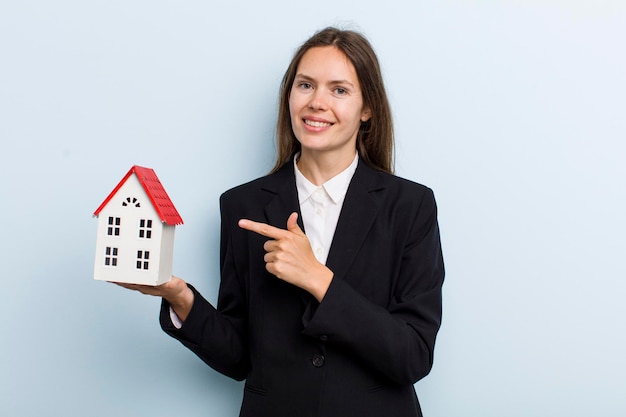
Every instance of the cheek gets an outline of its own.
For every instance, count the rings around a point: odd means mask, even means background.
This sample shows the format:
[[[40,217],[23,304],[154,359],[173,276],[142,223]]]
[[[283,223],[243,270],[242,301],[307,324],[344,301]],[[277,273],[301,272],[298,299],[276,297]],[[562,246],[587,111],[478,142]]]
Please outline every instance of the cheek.
[[[291,95],[289,101],[289,112],[291,120],[292,126],[294,126],[300,119],[300,113],[302,109],[302,105],[301,101],[303,100],[298,100],[298,98]]]
[[[290,119],[293,130],[294,128],[295,130],[297,122],[299,119],[297,112],[294,112],[294,111],[292,107],[290,107]]]
[[[290,95],[288,103],[289,112],[292,120],[293,120],[294,116],[294,115],[297,111],[296,110],[296,105],[294,101],[295,101],[293,95]]]
[[[349,123],[351,125],[360,125],[362,116],[363,116],[363,112],[359,106],[355,105],[347,106],[343,109],[342,115],[343,113],[343,117],[344,121]]]
[[[300,119],[297,109],[294,103],[293,104],[293,100],[290,96],[289,103],[289,109],[291,129],[298,142],[300,141],[299,136],[299,126],[298,122]]]
[[[291,115],[292,114],[299,112],[301,110],[303,103],[303,99],[302,94],[298,94],[298,92],[293,92],[293,90],[289,97],[289,101],[288,102]]]

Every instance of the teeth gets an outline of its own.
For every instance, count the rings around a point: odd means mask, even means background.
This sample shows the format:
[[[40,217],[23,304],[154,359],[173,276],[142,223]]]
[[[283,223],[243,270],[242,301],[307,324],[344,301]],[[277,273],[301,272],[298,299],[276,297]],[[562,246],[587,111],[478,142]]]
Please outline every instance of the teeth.
[[[331,123],[321,122],[309,120],[305,120],[305,124],[309,125],[309,126],[321,128],[319,127],[327,127],[331,126]]]

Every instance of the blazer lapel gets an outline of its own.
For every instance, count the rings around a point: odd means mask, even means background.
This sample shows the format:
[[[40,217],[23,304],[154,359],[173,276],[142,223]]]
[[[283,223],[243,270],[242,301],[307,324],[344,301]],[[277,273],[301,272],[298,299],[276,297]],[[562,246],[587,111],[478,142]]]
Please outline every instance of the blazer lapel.
[[[268,177],[268,182],[261,188],[276,195],[268,202],[264,209],[268,224],[284,229],[287,227],[287,219],[294,211],[298,213],[298,223],[301,229],[304,231],[295,180],[295,175],[293,167],[293,162],[288,162],[274,174]],[[304,290],[294,287],[294,289],[298,294],[304,306],[310,305],[313,299],[311,295]]]
[[[326,264],[334,273],[336,277],[344,277],[353,261],[355,256],[366,237],[381,206],[382,196],[375,192],[384,188],[384,185],[380,179],[380,174],[366,165],[363,161],[359,159],[359,164],[350,184],[345,198],[331,246]]]
[[[298,212],[298,223],[303,230],[296,185],[292,162],[288,162],[278,171],[274,174],[268,177],[268,182],[264,184],[263,189],[276,195],[268,202],[264,209],[268,224],[284,229],[286,229],[287,221],[290,214],[294,212]]]

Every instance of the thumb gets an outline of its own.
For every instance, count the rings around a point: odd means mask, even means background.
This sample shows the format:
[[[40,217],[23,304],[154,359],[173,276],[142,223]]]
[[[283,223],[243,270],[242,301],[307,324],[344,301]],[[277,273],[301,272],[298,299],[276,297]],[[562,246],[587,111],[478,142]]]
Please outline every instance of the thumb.
[[[298,217],[298,213],[297,212],[293,212],[289,217],[287,221],[287,228],[289,231],[298,235],[304,235],[303,231],[302,231],[297,222]]]

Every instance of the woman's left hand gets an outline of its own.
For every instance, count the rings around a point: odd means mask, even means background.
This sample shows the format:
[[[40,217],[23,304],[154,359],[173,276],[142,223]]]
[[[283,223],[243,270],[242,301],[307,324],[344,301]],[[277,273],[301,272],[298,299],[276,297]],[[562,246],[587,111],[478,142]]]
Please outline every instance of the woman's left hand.
[[[280,279],[299,287],[311,293],[318,301],[322,300],[333,278],[333,272],[315,258],[308,239],[297,223],[298,214],[294,211],[287,220],[287,229],[282,229],[263,223],[242,219],[238,223],[239,227],[270,238],[264,245],[266,252],[264,259],[266,263],[266,269]]]
[[[194,302],[194,294],[188,286],[185,281],[172,275],[171,280],[160,285],[156,286],[117,282],[113,283],[124,288],[137,291],[143,294],[160,297],[166,299],[180,319],[184,321],[190,312]]]

